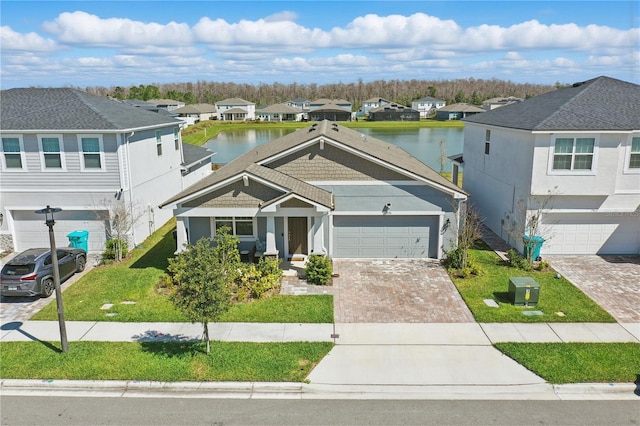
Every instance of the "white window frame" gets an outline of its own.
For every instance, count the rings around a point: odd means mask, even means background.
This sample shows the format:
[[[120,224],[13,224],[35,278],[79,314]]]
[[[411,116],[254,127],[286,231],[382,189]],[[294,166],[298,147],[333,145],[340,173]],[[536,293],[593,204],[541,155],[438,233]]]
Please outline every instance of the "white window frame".
[[[591,134],[586,134],[582,135],[578,134],[563,134],[559,133],[552,136],[550,141],[547,173],[550,175],[596,175],[599,146],[599,136]],[[591,169],[573,169],[576,154],[575,152],[577,139],[594,139],[594,146],[592,156]],[[571,169],[555,169],[553,168],[555,152],[556,139],[573,139],[571,158]]]
[[[257,221],[255,217],[243,216],[220,216],[216,217],[212,217],[211,220],[212,237],[215,237],[217,229],[216,224],[218,222],[231,222],[232,226],[232,235],[236,236],[241,240],[255,240],[257,237]],[[237,222],[249,222],[250,218],[252,225],[252,235],[237,235]]]
[[[177,127],[176,126],[173,130],[174,140],[174,148],[177,152],[180,148],[180,129]]]
[[[104,151],[103,138],[101,134],[77,134],[78,146],[78,150],[80,158],[80,163],[81,171],[86,172],[101,172],[105,171]],[[82,143],[82,139],[98,139],[99,145],[99,152],[95,153],[88,152],[87,154],[98,154],[100,158],[100,168],[87,168],[85,162],[85,153],[83,149]]]
[[[41,166],[41,171],[44,172],[54,172],[54,173],[67,171],[66,161],[64,149],[64,140],[62,134],[37,134],[38,141]],[[42,140],[45,138],[57,138],[59,142],[59,152],[61,164],[61,168],[47,168],[45,161],[45,154],[43,148],[43,144]]]
[[[163,156],[162,138],[162,134],[160,130],[156,130],[155,133],[156,149],[156,153],[157,157],[159,157]]]
[[[4,144],[0,144],[0,149],[2,152],[2,170],[10,172],[24,172],[28,171],[27,169],[26,158],[23,139],[22,135],[18,134],[2,134],[0,137],[3,139],[18,139],[19,143],[20,151],[19,153],[9,152],[11,153],[4,153]],[[13,155],[18,154],[20,155],[21,163],[21,167],[19,168],[8,167],[6,162],[6,158],[5,154],[9,154]]]
[[[640,168],[629,168],[630,164],[632,151],[631,152],[633,139],[640,139],[640,134],[631,134],[626,142],[624,162],[624,170],[623,168],[625,174],[640,174]]]

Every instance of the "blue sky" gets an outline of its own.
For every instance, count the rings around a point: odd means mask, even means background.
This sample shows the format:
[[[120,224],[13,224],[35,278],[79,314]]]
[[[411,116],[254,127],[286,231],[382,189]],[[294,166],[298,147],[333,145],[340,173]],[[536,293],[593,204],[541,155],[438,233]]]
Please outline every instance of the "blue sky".
[[[283,83],[317,84],[398,79],[498,79],[539,84],[570,83],[604,75],[640,84],[640,23],[638,2],[634,1],[383,1],[88,1],[57,1],[3,0],[0,4],[0,83],[3,88],[34,86],[125,86],[176,82],[223,81],[254,84],[278,82]]]

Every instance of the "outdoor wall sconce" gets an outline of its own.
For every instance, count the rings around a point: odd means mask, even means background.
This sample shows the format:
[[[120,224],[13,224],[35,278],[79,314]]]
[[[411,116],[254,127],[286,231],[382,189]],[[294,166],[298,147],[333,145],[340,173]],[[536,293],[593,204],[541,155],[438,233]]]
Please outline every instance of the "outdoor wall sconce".
[[[391,213],[391,208],[392,204],[387,202],[383,208],[383,213],[386,214]]]
[[[449,218],[447,218],[443,225],[441,229],[441,234],[444,234],[447,230],[451,224],[451,222]]]
[[[4,225],[3,224],[4,217],[3,213],[0,213],[0,226]]]

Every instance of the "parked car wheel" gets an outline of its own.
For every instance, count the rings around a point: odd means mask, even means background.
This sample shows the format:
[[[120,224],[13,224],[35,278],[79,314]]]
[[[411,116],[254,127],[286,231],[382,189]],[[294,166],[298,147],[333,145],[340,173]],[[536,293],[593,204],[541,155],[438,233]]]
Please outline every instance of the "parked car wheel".
[[[52,278],[48,278],[42,281],[42,293],[41,293],[43,297],[50,297],[53,292],[54,292],[55,288],[55,284],[53,279]]]
[[[77,260],[76,261],[76,272],[81,272],[85,269],[86,263],[86,257],[84,256],[78,256]]]

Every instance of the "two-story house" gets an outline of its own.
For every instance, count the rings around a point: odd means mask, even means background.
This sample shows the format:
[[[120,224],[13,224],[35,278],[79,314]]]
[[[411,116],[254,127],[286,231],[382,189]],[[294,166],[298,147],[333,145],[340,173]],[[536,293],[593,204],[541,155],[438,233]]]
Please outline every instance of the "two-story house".
[[[256,116],[255,113],[256,107],[255,103],[250,102],[240,98],[229,98],[215,103],[215,106],[217,114],[217,119],[223,121],[236,121],[255,120]]]
[[[157,207],[159,203],[195,181],[194,176],[202,177],[210,171],[210,153],[190,151],[184,159],[180,131],[183,122],[171,117],[70,88],[29,88],[4,90],[0,94],[1,177],[0,186],[0,241],[2,250],[16,251],[49,245],[48,232],[43,216],[34,212],[49,205],[63,209],[55,217],[55,234],[58,245],[68,245],[67,234],[76,230],[89,230],[89,252],[102,252],[112,230],[110,213],[117,203],[124,203],[134,224],[129,231],[130,244],[139,244],[152,232],[171,218],[171,213]]]
[[[419,99],[412,102],[411,108],[420,112],[420,118],[428,118],[433,111],[441,108],[445,106],[446,102],[443,100],[428,96]]]
[[[383,98],[377,97],[379,98],[371,98],[366,100],[362,102],[362,105],[360,109],[359,114],[360,115],[368,116],[370,110],[380,107],[387,104],[391,104],[391,101]]]
[[[539,235],[546,240],[541,247],[541,255],[552,254],[640,254],[640,85],[602,76],[464,119],[464,189],[471,194],[471,202],[478,207],[486,225],[508,242],[522,250],[527,216],[539,215]]]

